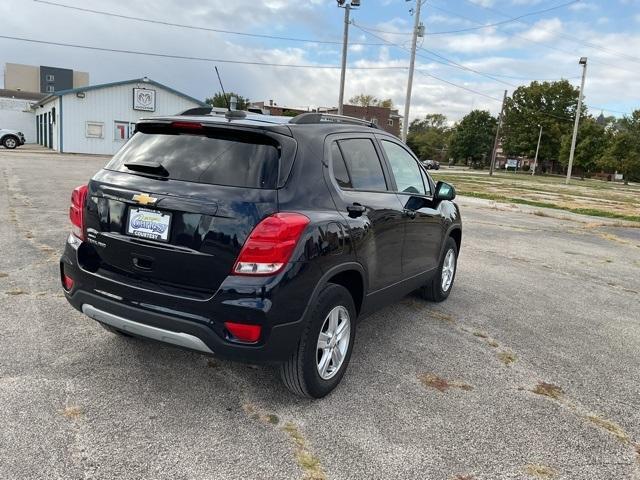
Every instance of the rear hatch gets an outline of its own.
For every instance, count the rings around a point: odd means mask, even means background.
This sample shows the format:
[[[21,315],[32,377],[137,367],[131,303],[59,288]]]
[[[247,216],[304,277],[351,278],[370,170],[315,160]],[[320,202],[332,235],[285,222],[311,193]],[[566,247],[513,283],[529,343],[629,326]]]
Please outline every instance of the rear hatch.
[[[118,281],[161,292],[205,298],[214,293],[232,268],[242,246],[253,227],[265,217],[277,211],[277,189],[286,181],[295,153],[295,141],[286,135],[254,128],[179,121],[138,123],[137,133],[90,182],[85,221],[87,242],[79,255],[82,267]]]

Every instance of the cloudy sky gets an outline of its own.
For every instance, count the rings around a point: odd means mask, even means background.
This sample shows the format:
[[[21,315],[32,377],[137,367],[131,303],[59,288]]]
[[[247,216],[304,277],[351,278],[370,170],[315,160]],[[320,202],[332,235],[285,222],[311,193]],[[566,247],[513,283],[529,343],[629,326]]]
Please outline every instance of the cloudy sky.
[[[219,90],[213,67],[217,63],[227,88],[255,100],[273,99],[278,104],[292,106],[336,106],[340,71],[336,68],[340,64],[343,12],[332,0],[49,0],[0,0],[0,36],[198,58],[187,60],[81,49],[0,38],[0,64],[8,62],[65,67],[89,72],[92,85],[146,76],[201,99]],[[620,116],[640,106],[640,0],[430,0],[423,5],[422,17],[427,35],[420,40],[414,82],[411,118],[437,111],[456,121],[474,107],[498,112],[503,91],[531,81],[566,78],[579,85],[579,56],[588,56],[589,62],[585,96],[592,113]],[[362,92],[393,100],[398,107],[404,105],[414,0],[361,0],[362,6],[353,11],[345,98]],[[138,21],[68,8],[62,5],[209,29],[281,37],[267,38]],[[306,66],[302,68],[226,63],[222,60]]]

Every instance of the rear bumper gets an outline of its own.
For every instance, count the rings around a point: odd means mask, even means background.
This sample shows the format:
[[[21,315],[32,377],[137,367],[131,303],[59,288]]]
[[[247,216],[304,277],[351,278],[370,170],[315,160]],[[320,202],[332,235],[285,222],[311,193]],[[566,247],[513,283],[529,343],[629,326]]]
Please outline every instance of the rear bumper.
[[[80,242],[69,239],[60,262],[61,273],[73,278],[73,286],[70,291],[63,290],[66,298],[73,307],[99,322],[135,335],[193,350],[236,360],[256,363],[271,362],[280,362],[288,359],[298,345],[304,325],[305,312],[317,280],[315,267],[296,265],[289,277],[268,280],[263,278],[255,281],[264,283],[252,285],[247,277],[229,277],[210,299],[198,300],[150,291],[100,276],[81,268],[76,258]],[[229,338],[224,326],[224,321],[236,321],[262,325],[262,336],[256,344],[239,343]]]

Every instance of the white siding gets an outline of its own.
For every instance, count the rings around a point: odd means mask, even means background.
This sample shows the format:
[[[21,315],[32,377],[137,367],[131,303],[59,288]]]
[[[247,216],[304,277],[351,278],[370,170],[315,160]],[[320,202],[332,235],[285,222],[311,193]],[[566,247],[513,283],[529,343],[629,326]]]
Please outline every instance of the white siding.
[[[104,154],[110,155],[115,153],[125,142],[115,139],[115,121],[135,123],[142,117],[165,115],[172,115],[199,105],[195,102],[153,84],[143,82],[137,83],[133,82],[128,84],[101,88],[84,92],[84,98],[79,98],[75,92],[62,96],[62,104],[60,109],[63,116],[63,151],[73,153]],[[133,110],[133,87],[152,89],[156,91],[156,107],[155,112],[148,112]],[[97,122],[103,124],[103,138],[86,138],[87,122]]]
[[[55,150],[59,150],[59,133],[60,117],[59,98],[55,98],[41,106],[43,107],[38,106],[35,112],[35,116],[32,117],[35,124],[38,115],[44,115],[47,117],[44,121],[49,123],[44,125],[44,131],[42,132],[45,137],[41,140],[40,144],[45,145],[47,136],[51,135],[50,146]],[[48,113],[51,113],[51,119],[49,122],[49,117]],[[54,119],[53,110],[55,107],[55,117]]]
[[[21,131],[25,136],[27,143],[36,143],[35,117],[30,109],[31,102],[27,100],[8,98],[0,98],[0,128],[4,128]]]

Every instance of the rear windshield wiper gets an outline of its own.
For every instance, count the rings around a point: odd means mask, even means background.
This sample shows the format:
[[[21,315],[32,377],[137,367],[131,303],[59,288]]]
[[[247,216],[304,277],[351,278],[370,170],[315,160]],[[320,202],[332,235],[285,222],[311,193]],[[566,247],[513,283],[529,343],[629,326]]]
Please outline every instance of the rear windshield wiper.
[[[140,161],[136,162],[124,163],[124,166],[131,170],[137,171],[143,173],[164,177],[168,177],[169,173],[164,166],[159,163],[155,162],[144,162]]]

